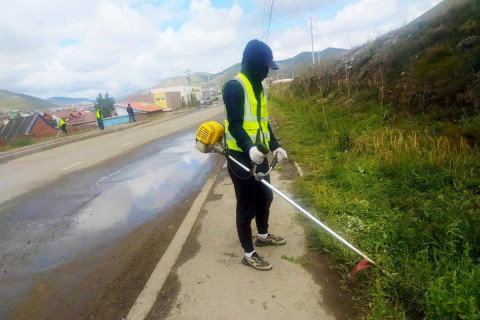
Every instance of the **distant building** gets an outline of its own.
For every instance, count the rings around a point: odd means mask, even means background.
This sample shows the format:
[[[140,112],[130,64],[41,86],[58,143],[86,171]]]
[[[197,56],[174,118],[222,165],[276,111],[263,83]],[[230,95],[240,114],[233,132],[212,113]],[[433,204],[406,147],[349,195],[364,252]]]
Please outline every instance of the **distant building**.
[[[10,141],[20,136],[29,136],[36,137],[53,136],[57,134],[57,129],[42,116],[40,114],[36,114],[25,117],[21,117],[13,119],[10,119],[6,125],[0,128],[0,140],[5,140]]]
[[[158,92],[153,94],[155,101],[155,105],[156,105],[162,108],[167,108],[171,110],[174,110],[179,108],[183,106],[184,105],[180,92],[176,91],[174,92]]]
[[[158,112],[163,110],[164,108],[159,107],[151,103],[141,102],[131,102],[130,104],[135,114],[142,113]],[[127,109],[128,103],[116,103],[114,106],[118,116],[124,116],[128,115]]]
[[[8,122],[9,118],[7,114],[0,114],[0,126],[4,125]]]
[[[20,113],[18,112],[9,112],[8,114],[8,118],[10,119],[14,119],[20,117]]]
[[[96,117],[94,113],[87,111],[68,111],[66,112],[58,112],[53,114],[52,117],[57,123],[58,124],[60,118],[64,120],[66,122],[67,126],[76,125],[85,123],[94,122],[96,121]]]
[[[161,103],[163,98],[166,100],[169,98],[164,93],[175,92],[179,92],[181,98],[182,104],[187,105],[200,101],[202,97],[202,91],[201,87],[197,86],[176,86],[174,87],[159,87],[151,89],[151,93],[154,95],[155,100],[155,104]]]
[[[282,83],[290,82],[293,81],[293,78],[283,78],[285,79],[280,79],[272,81],[271,84],[274,85]]]
[[[155,104],[154,97],[154,95],[150,93],[146,93],[144,94],[137,94],[128,96],[125,100],[121,101],[123,104],[123,102],[132,103],[136,103],[140,102],[144,103]]]

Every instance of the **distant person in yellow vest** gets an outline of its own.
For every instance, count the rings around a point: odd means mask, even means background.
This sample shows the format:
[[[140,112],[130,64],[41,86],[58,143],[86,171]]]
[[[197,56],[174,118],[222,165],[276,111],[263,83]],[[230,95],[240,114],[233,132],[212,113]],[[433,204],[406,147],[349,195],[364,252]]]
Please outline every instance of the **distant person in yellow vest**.
[[[66,128],[66,123],[61,117],[59,120],[59,128],[66,134],[68,134]]]
[[[262,141],[280,160],[287,157],[285,150],[281,148],[274,135],[268,120],[267,96],[261,82],[267,77],[269,69],[279,69],[273,59],[272,50],[264,43],[258,40],[252,40],[246,46],[243,53],[241,72],[232,80],[226,83],[223,90],[223,98],[226,109],[225,132],[228,151],[230,155],[247,167],[252,168],[252,163],[257,164],[257,172],[267,172],[269,167],[266,155],[259,150],[255,144]],[[255,251],[253,244],[251,223],[254,217],[258,232],[255,243],[256,247],[285,245],[286,241],[283,237],[272,235],[268,229],[269,211],[273,198],[273,192],[233,162],[228,161],[228,171],[234,185],[237,202],[236,207],[236,226],[241,245],[246,253],[241,263],[259,270],[269,270],[273,267]],[[264,178],[270,183],[270,177]]]
[[[98,124],[98,127],[102,130],[104,130],[103,118],[100,108],[97,108],[96,111],[96,116]]]

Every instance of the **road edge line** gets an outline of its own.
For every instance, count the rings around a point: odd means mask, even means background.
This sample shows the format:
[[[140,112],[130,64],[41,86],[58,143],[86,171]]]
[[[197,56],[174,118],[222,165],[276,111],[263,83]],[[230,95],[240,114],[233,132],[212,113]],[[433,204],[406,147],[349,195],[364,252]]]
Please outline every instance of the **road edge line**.
[[[134,304],[127,315],[126,320],[137,320],[144,319],[149,313],[157,299],[159,293],[177,261],[185,243],[194,225],[210,191],[222,167],[222,165],[215,173],[211,175],[198,195],[171,242],[149,278],[142,291],[137,298]]]

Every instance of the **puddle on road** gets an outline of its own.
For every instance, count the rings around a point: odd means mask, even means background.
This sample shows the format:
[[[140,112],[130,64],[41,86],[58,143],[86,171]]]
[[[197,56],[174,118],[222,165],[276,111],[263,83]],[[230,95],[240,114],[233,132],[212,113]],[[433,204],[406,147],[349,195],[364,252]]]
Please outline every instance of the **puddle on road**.
[[[133,155],[127,157],[114,164],[73,174],[68,177],[69,181],[58,183],[53,188],[35,192],[5,209],[0,207],[0,298],[0,318],[10,302],[19,296],[38,274],[73,260],[77,256],[86,252],[91,252],[115,239],[124,235],[139,225],[155,218],[165,210],[187,198],[191,193],[200,190],[213,169],[214,161],[208,161],[213,155],[200,154],[194,147],[194,132],[190,130],[174,136],[154,142],[135,151]]]

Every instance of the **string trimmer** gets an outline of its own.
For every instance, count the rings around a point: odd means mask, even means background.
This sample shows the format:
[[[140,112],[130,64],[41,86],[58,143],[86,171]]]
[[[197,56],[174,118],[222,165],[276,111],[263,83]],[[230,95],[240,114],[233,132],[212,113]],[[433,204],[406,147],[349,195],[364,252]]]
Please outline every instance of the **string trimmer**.
[[[253,169],[248,168],[227,153],[222,140],[224,133],[224,127],[216,121],[211,121],[202,124],[198,129],[196,133],[196,148],[203,153],[218,153],[224,155],[227,159],[232,161],[247,172],[252,174],[255,179],[263,184],[281,197],[296,208],[317,225],[327,232],[356,254],[363,258],[351,272],[351,276],[353,276],[359,271],[376,265],[376,263],[365,254],[340,236],[319,220],[281,192],[264,179],[273,169],[277,162],[277,158],[275,157],[272,162],[268,171],[264,173],[261,172],[257,173],[256,166],[254,163]],[[256,144],[258,149],[266,155],[268,152],[268,148],[261,142]]]

